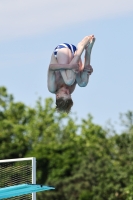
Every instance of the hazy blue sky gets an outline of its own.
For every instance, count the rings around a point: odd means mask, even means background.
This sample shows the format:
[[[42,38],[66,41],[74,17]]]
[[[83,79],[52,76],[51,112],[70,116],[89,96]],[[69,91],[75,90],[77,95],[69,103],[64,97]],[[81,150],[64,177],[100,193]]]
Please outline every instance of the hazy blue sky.
[[[76,45],[84,36],[94,34],[96,38],[92,53],[91,64],[94,68],[94,72],[90,78],[88,86],[84,88],[77,87],[72,96],[74,101],[74,105],[72,111],[77,113],[79,119],[86,117],[88,113],[92,114],[96,123],[105,125],[107,120],[118,121],[120,112],[126,112],[133,109],[133,22],[133,0],[93,0],[93,2],[88,0],[4,0],[0,0],[0,78],[0,85],[7,87],[9,93],[13,94],[16,101],[21,101],[33,107],[39,95],[43,98],[53,97],[55,99],[54,95],[48,92],[47,87],[47,69],[53,49],[60,43],[65,42],[71,43]]]

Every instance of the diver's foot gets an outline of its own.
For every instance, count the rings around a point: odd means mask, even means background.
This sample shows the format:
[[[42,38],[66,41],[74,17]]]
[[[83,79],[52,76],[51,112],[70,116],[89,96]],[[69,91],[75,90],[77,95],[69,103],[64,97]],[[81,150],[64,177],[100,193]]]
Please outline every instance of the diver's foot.
[[[95,35],[89,35],[91,36],[87,36],[83,38],[81,42],[78,43],[77,48],[86,48],[86,47],[92,39],[94,36]]]
[[[76,55],[82,56],[81,55],[84,50],[85,49],[90,45],[92,40],[93,40],[94,36],[95,35],[89,35],[91,36],[87,36],[83,38],[81,42],[79,42],[77,46],[77,50]]]

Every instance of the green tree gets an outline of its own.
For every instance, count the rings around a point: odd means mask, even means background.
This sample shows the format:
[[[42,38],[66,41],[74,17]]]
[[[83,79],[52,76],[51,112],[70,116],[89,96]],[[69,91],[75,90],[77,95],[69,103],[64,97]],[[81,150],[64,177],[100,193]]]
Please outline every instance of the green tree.
[[[133,198],[132,187],[133,181],[133,156],[132,152],[133,146],[133,112],[129,111],[125,115],[121,115],[121,121],[125,128],[120,135],[113,131],[105,130],[99,125],[93,123],[93,119],[91,115],[89,115],[78,124],[77,122],[76,116],[55,112],[55,107],[52,99],[50,98],[43,101],[42,99],[38,99],[34,108],[29,107],[21,102],[15,102],[13,96],[8,93],[5,87],[0,87],[0,159],[33,156],[37,157],[37,183],[51,185],[53,185],[56,189],[55,191],[41,192],[37,194],[37,199],[40,200],[44,199],[55,200],[108,200],[129,200]]]
[[[1,87],[0,90],[0,159],[14,158],[19,157],[24,157],[29,147],[29,139],[27,135],[26,134],[26,124],[28,124],[29,120],[33,115],[34,111],[33,109],[29,108],[22,103],[20,102],[15,103],[12,95],[9,95],[5,87]]]

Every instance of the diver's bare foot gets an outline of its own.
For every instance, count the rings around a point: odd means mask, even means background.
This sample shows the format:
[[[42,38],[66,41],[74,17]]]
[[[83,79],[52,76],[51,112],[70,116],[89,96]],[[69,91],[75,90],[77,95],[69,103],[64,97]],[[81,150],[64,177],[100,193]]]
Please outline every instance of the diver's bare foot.
[[[76,56],[77,55],[81,56],[81,55],[84,50],[84,49],[88,48],[86,47],[90,45],[92,40],[93,40],[94,36],[95,35],[92,35],[84,37],[82,41],[78,43],[77,48]]]
[[[86,48],[87,46],[87,44],[88,46],[90,42],[94,36],[95,35],[89,35],[91,36],[87,36],[83,38],[81,42],[78,43],[77,48],[82,48],[80,47]]]

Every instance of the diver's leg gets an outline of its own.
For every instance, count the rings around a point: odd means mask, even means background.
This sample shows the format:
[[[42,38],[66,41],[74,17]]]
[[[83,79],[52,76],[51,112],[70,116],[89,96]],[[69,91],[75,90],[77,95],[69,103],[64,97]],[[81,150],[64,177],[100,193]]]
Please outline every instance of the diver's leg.
[[[74,64],[79,63],[79,62],[81,58],[81,56],[83,52],[89,43],[92,36],[88,36],[84,37],[81,41],[81,42],[78,43],[76,52],[75,53],[74,57],[71,61],[70,64]]]
[[[85,52],[85,59],[84,63],[83,70],[77,74],[76,79],[77,82],[80,87],[84,87],[88,84],[89,78],[89,76],[93,71],[92,67],[90,65],[90,60],[92,48],[95,41],[95,39],[93,36],[92,38],[87,46],[86,45]]]
[[[91,53],[93,45],[94,45],[95,39],[96,38],[92,37],[89,43],[85,49],[85,54],[84,67],[87,66],[91,65],[90,64]]]
[[[57,62],[60,64],[69,64],[73,58],[73,56],[69,48],[62,48],[58,50],[57,55]],[[76,75],[72,70],[68,69],[69,70],[60,70],[60,72],[64,81],[66,85],[71,85],[75,82],[76,76]]]

